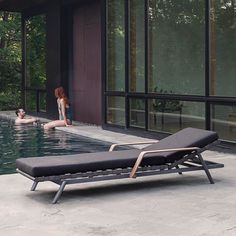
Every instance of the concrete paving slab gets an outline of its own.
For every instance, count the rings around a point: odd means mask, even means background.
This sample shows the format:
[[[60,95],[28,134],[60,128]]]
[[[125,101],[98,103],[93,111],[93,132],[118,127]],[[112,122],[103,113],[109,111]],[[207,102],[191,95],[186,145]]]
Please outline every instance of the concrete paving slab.
[[[49,182],[40,184],[35,192],[30,192],[31,181],[18,174],[0,176],[1,201],[0,206],[0,235],[58,235],[107,235],[111,236],[160,235],[166,236],[171,235],[187,236],[196,235],[206,236],[227,235],[236,235],[236,197],[236,174],[235,170],[236,160],[235,155],[208,151],[206,155],[208,159],[214,160],[225,164],[225,168],[212,170],[211,172],[215,181],[214,185],[209,184],[208,180],[203,171],[198,172],[186,173],[182,176],[173,174],[167,175],[127,180],[116,180],[103,182],[72,185],[68,186],[60,199],[59,203],[54,205],[50,203],[58,186]]]

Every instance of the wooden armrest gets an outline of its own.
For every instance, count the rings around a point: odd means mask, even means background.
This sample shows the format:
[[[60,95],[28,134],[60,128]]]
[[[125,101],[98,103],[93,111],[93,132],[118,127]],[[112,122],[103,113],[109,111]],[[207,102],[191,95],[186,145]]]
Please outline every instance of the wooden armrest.
[[[126,143],[116,144],[112,144],[109,150],[110,153],[112,151],[116,148],[114,147],[120,146],[135,145],[149,144],[153,144],[158,142],[160,141],[156,140],[154,141],[148,141],[138,142]]]
[[[189,147],[187,148],[179,148],[165,149],[157,150],[143,151],[140,153],[132,169],[130,174],[130,178],[135,178],[135,175],[138,168],[143,159],[146,154],[155,153],[167,152],[172,151],[192,151],[190,150],[195,151],[201,149],[197,147]]]

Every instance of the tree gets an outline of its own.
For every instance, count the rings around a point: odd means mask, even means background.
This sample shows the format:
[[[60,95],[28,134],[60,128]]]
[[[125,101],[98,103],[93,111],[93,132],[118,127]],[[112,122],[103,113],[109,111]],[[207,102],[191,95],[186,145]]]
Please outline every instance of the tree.
[[[22,77],[22,65],[21,58],[22,60],[21,25],[21,15],[17,13],[4,12],[0,12],[0,110],[5,110],[14,109],[22,105],[21,102],[21,95],[22,89],[21,85]],[[45,26],[45,15],[40,15],[29,18],[25,21],[26,25],[26,86],[31,88],[40,89],[44,89],[45,87],[46,76],[45,67],[45,41],[46,37]],[[36,102],[35,98],[31,97],[28,99],[27,107],[33,107]]]
[[[21,86],[21,18],[20,14],[7,12],[0,12],[0,110],[13,109],[20,106]]]

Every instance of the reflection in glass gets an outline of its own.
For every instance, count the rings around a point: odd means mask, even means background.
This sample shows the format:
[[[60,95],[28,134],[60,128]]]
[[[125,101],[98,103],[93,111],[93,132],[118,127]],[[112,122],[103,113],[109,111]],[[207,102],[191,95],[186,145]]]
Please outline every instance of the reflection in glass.
[[[131,100],[130,98],[130,126],[132,127],[145,128],[145,103],[144,99],[136,99],[132,98]]]
[[[205,128],[205,106],[203,103],[172,100],[150,99],[148,104],[149,108],[149,130],[159,131],[163,131],[173,133],[183,128],[188,127]]]
[[[204,32],[205,28],[205,0],[181,1],[175,1],[169,0],[165,1],[157,0],[149,0],[148,17],[149,15],[149,69],[149,91],[154,92],[164,90],[179,94],[187,94],[204,95],[205,62],[205,36]]]
[[[144,5],[145,1],[141,0],[131,0],[130,3],[130,59],[130,75],[129,77],[130,81],[129,87],[131,92],[144,92],[145,86],[144,77],[145,79],[145,25],[144,27],[145,19],[145,7]]]
[[[114,124],[122,126],[126,125],[125,124],[125,99],[122,97],[113,96],[109,96],[108,98],[107,96],[107,117],[106,115],[107,123],[110,124]]]
[[[107,90],[114,91],[125,91],[125,25],[124,4],[124,0],[108,0],[107,3],[107,61]]]
[[[236,106],[213,105],[212,105],[211,108],[211,129],[215,131],[219,134],[220,139],[222,139],[234,141],[236,140]]]
[[[225,96],[236,96],[236,42],[236,0],[211,0],[210,23],[210,44],[211,48],[210,52],[210,95]]]

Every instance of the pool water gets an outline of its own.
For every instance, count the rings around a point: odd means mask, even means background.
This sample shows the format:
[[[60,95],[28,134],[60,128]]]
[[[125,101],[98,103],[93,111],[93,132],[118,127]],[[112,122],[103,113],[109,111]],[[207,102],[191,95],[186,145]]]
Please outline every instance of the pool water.
[[[109,149],[110,143],[100,141],[84,137],[57,130],[50,130],[44,131],[39,125],[15,125],[13,121],[4,120],[0,120],[0,174],[6,174],[15,173],[15,160],[20,157],[35,157],[59,155],[72,154],[93,152],[106,151]]]

